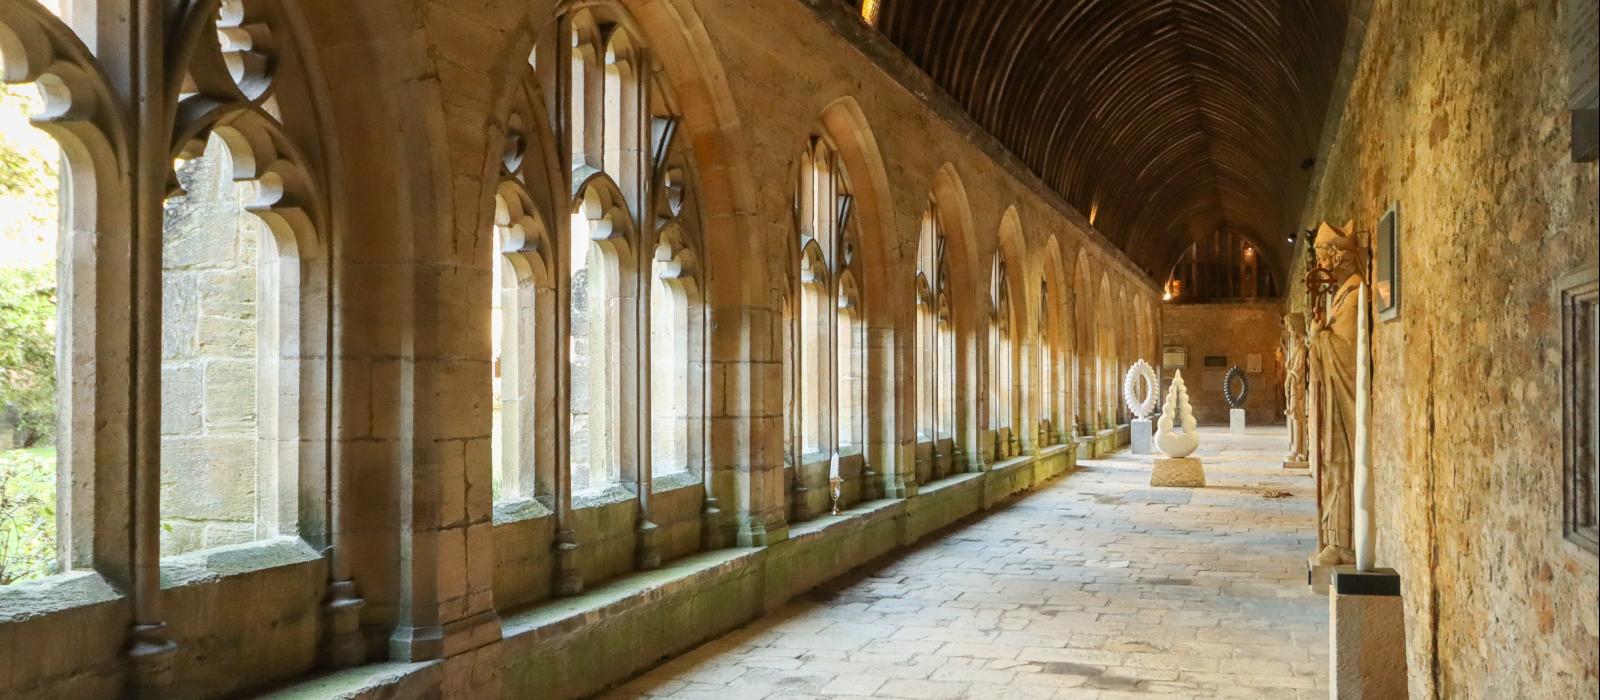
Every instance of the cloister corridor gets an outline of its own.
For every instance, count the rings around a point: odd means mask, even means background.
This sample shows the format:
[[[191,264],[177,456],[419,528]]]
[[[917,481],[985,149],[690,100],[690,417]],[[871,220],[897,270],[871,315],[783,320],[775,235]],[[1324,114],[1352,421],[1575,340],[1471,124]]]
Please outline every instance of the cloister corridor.
[[[1104,460],[1088,460],[1063,478],[929,538],[920,546],[869,566],[803,596],[785,608],[679,657],[603,697],[740,698],[884,697],[929,700],[946,698],[1327,697],[1327,600],[1305,587],[1304,555],[1314,547],[1315,497],[1310,476],[1281,468],[1288,438],[1280,426],[1230,436],[1224,428],[1205,428],[1198,456],[1205,464],[1208,486],[1197,489],[1154,489],[1148,486],[1152,456],[1121,451]]]

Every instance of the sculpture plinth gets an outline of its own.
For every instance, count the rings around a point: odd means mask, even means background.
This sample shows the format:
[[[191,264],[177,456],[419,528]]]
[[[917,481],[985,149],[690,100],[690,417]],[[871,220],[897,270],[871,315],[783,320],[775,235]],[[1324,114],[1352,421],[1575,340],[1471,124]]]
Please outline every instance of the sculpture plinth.
[[[1206,482],[1202,463],[1196,458],[1167,458],[1157,460],[1154,464],[1150,480],[1151,487],[1185,487],[1198,488],[1206,486]]]
[[[1151,454],[1153,450],[1153,423],[1147,418],[1136,418],[1130,422],[1130,445],[1132,454]]]
[[[1391,569],[1376,569],[1370,572],[1361,572],[1350,566],[1341,566],[1334,569],[1329,596],[1330,630],[1329,660],[1330,698],[1386,698],[1405,697],[1407,693],[1404,616],[1399,575]]]
[[[1205,487],[1204,467],[1199,460],[1190,457],[1197,447],[1199,438],[1196,422],[1188,399],[1186,387],[1179,370],[1175,375],[1163,406],[1163,411],[1158,423],[1157,446],[1168,458],[1156,460],[1152,470],[1150,485],[1154,487]],[[1174,420],[1178,421],[1182,428],[1181,432],[1174,429]]]

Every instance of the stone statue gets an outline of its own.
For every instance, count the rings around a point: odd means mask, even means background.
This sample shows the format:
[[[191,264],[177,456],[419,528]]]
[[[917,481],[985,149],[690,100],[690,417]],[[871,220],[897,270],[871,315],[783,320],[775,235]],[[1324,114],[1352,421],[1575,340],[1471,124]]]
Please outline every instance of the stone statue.
[[[1303,463],[1307,461],[1305,438],[1306,411],[1307,351],[1305,336],[1306,327],[1304,313],[1293,313],[1287,315],[1284,321],[1285,331],[1284,365],[1285,369],[1284,383],[1286,408],[1285,413],[1291,439],[1290,451],[1285,459],[1285,463]]]
[[[1313,322],[1309,332],[1308,357],[1315,398],[1312,457],[1318,489],[1319,513],[1319,548],[1313,563],[1328,566],[1354,562],[1352,519],[1356,386],[1356,346],[1358,315],[1358,291],[1364,283],[1367,252],[1347,231],[1352,227],[1348,223],[1344,231],[1323,222],[1315,239],[1316,264],[1332,273],[1339,286],[1326,298],[1327,310],[1322,322]]]

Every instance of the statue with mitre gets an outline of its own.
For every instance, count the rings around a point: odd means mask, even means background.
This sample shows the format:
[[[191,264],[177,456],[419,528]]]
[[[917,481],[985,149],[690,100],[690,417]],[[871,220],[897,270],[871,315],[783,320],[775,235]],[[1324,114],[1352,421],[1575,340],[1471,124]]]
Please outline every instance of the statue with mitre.
[[[1323,304],[1321,313],[1314,313],[1308,337],[1308,362],[1312,386],[1313,412],[1311,419],[1311,461],[1317,482],[1319,513],[1318,549],[1312,563],[1328,566],[1353,563],[1353,492],[1356,414],[1356,346],[1359,311],[1359,291],[1365,281],[1367,251],[1354,236],[1352,221],[1343,230],[1323,222],[1319,228],[1314,245],[1317,267],[1326,272],[1331,291],[1312,303]]]

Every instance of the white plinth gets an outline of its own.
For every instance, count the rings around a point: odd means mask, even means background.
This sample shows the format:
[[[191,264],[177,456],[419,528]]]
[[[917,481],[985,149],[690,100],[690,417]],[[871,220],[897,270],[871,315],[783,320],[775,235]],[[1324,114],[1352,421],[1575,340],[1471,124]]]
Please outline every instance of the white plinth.
[[[1151,454],[1153,450],[1153,429],[1152,422],[1148,419],[1133,419],[1130,424],[1131,434],[1130,438],[1131,450],[1133,454]]]
[[[1239,435],[1244,433],[1246,424],[1246,415],[1244,409],[1230,409],[1230,434],[1235,435]]]

